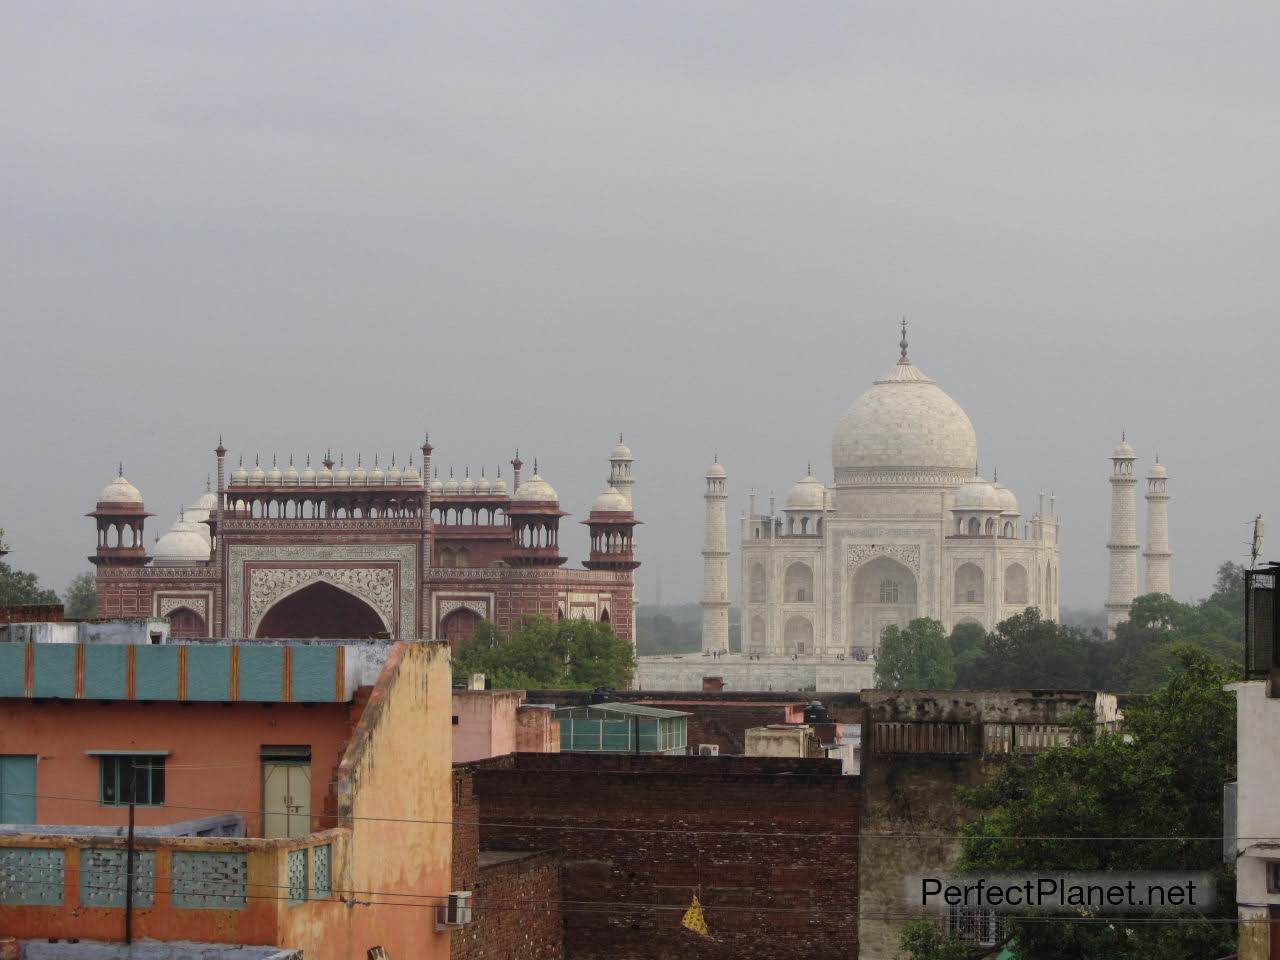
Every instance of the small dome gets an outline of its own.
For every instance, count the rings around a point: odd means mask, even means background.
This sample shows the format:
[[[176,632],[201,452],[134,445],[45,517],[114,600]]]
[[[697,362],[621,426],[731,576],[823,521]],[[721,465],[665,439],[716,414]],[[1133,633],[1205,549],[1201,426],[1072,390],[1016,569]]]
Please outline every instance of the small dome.
[[[287,485],[298,485],[300,478],[299,472],[294,465],[291,457],[290,462],[283,471],[283,482]]]
[[[520,484],[513,497],[513,502],[524,503],[559,503],[558,495],[552,486],[536,473]]]
[[[975,476],[960,487],[955,496],[953,509],[958,510],[990,512],[1001,512],[1003,507],[999,494],[991,483],[980,477]]]
[[[350,474],[350,481],[351,485],[365,485],[368,481],[368,475],[362,465],[362,461],[358,459],[356,468],[353,469]]]
[[[420,483],[421,479],[411,458],[409,464],[404,470],[401,476],[401,483],[407,485],[411,484],[416,485]]]
[[[282,484],[284,479],[282,472],[275,462],[273,457],[273,464],[270,470],[266,474],[266,480],[268,485],[277,486]]]
[[[1016,498],[1012,491],[999,481],[994,481],[992,487],[996,493],[1000,503],[1002,514],[1013,516],[1019,516],[1020,512]]]
[[[1151,468],[1149,473],[1149,477],[1158,479],[1167,478],[1168,475],[1166,467],[1157,461]]]
[[[380,485],[384,484],[386,480],[386,476],[384,472],[378,464],[377,458],[375,456],[375,463],[373,468],[369,472],[367,476],[367,482],[372,485]]]
[[[507,491],[507,486],[505,481],[499,476],[492,481],[490,492],[495,495],[506,495]]]
[[[487,478],[482,475],[475,483],[475,490],[476,494],[489,495],[492,489],[491,483]]]
[[[726,478],[726,472],[724,467],[716,461],[707,469],[706,476],[708,478]]]
[[[231,484],[236,485],[243,485],[249,482],[249,473],[243,465],[243,460],[241,460],[238,466],[233,472],[231,476]]]
[[[351,481],[351,474],[340,458],[338,469],[334,472],[334,483],[337,485],[349,485]]]
[[[208,490],[199,497],[188,511],[188,515],[196,511],[203,511],[206,516],[212,513],[217,507],[217,494]]]
[[[619,493],[614,487],[610,486],[607,490],[599,495],[593,502],[591,508],[591,513],[615,513],[630,512],[630,508],[624,496]]]
[[[459,485],[459,493],[466,495],[473,495],[476,491],[476,483],[469,475],[469,470]]]
[[[459,483],[451,474],[447,481],[444,482],[443,491],[444,495],[456,495],[459,491]]]
[[[263,485],[266,481],[266,473],[261,466],[255,457],[255,465],[249,475],[249,483],[253,485]]]
[[[317,485],[331,485],[334,481],[334,476],[332,470],[327,466],[322,463],[321,467],[316,473],[316,481]]]
[[[306,464],[300,476],[300,482],[305,485],[311,486],[317,482],[317,474],[311,465],[309,455]]]
[[[430,482],[430,493],[434,496],[442,495],[444,491],[444,483],[437,477]]]
[[[1115,447],[1111,456],[1114,459],[1131,459],[1136,458],[1136,453],[1133,447],[1126,440],[1122,438],[1122,441]]]
[[[156,565],[207,561],[210,556],[210,544],[193,521],[183,516],[157,541],[153,554]]]
[[[139,490],[120,474],[101,490],[97,500],[98,504],[131,504],[139,506],[143,506],[143,498]]]
[[[393,458],[392,463],[386,474],[386,482],[391,485],[398,485],[402,482],[403,472],[395,463]]]
[[[610,456],[610,460],[622,460],[629,461],[633,460],[632,451],[623,442],[620,434],[618,443],[613,449]]]
[[[796,483],[791,489],[786,497],[784,509],[793,510],[806,510],[819,511],[825,508],[826,490],[825,485],[810,473]]]

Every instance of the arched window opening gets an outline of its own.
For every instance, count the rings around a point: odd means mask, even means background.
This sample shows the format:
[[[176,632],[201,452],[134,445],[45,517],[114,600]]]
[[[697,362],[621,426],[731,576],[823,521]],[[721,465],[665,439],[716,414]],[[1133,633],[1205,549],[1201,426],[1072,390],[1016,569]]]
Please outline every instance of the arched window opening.
[[[984,602],[984,587],[985,579],[982,569],[974,563],[968,562],[962,564],[957,568],[955,576],[953,601],[959,604]]]
[[[879,602],[886,604],[895,604],[899,603],[901,590],[901,585],[899,581],[891,579],[886,579],[880,582],[879,591]]]

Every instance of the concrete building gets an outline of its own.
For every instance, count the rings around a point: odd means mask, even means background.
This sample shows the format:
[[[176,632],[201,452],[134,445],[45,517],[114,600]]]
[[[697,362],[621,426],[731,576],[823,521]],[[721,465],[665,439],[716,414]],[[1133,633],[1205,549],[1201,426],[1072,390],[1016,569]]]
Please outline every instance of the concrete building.
[[[702,650],[704,654],[728,654],[729,610],[727,497],[727,484],[726,471],[716,458],[706,474],[704,538],[704,581],[702,602],[703,619],[702,630]]]
[[[516,752],[555,752],[560,750],[560,731],[552,716],[554,708],[549,704],[529,704],[523,690],[468,690],[454,689],[452,695],[453,721],[453,763],[466,763]]]
[[[904,921],[904,889],[908,876],[942,875],[954,867],[961,851],[960,829],[974,814],[957,796],[957,788],[978,786],[991,775],[994,760],[1008,753],[1034,753],[1068,741],[1079,710],[1087,711],[1101,729],[1113,729],[1120,719],[1115,696],[1106,693],[1039,690],[981,691],[900,691],[866,690],[862,740],[861,784],[863,809],[859,877],[859,935],[861,960],[894,960],[898,954],[898,938]],[[996,942],[997,926],[992,918],[958,914],[952,918],[952,932],[989,946]]]
[[[1111,533],[1107,546],[1109,553],[1109,592],[1106,604],[1109,636],[1114,637],[1117,625],[1127,620],[1138,588],[1138,559],[1136,477],[1134,473],[1135,451],[1122,434],[1122,440],[1112,453],[1111,494]]]
[[[375,683],[362,695],[344,662],[343,646],[194,644],[163,645],[6,643],[0,646],[0,754],[4,760],[4,793],[37,800],[20,818],[123,827],[132,798],[140,822],[156,826],[189,821],[193,811],[244,811],[248,837],[190,837],[156,829],[136,838],[131,904],[125,893],[126,838],[81,828],[69,833],[17,828],[0,834],[0,930],[27,942],[53,938],[119,942],[129,912],[135,938],[279,948],[322,960],[364,960],[375,946],[394,956],[449,958],[451,926],[437,926],[436,904],[449,898],[452,858],[448,648],[444,644],[415,642],[390,645]],[[371,891],[428,893],[408,906],[395,896],[371,896]],[[271,809],[273,791],[281,784],[282,807]],[[10,787],[11,760],[24,786]]]
[[[1169,595],[1171,591],[1170,567],[1172,554],[1170,548],[1168,520],[1168,473],[1166,467],[1157,458],[1148,475],[1148,489],[1145,496],[1147,509],[1147,546],[1144,555],[1146,563],[1145,594],[1159,593]]]
[[[831,437],[832,479],[828,484],[810,470],[788,491],[780,514],[772,496],[767,511],[759,512],[753,494],[739,528],[743,653],[715,659],[714,672],[723,677],[727,689],[853,691],[873,686],[875,651],[885,630],[923,616],[938,619],[947,631],[964,622],[988,628],[1032,606],[1052,620],[1059,612],[1059,524],[1054,509],[1024,519],[1015,494],[997,479],[985,480],[978,473],[978,438],[965,410],[910,360],[904,325],[898,363],[851,404],[835,426]],[[689,656],[640,658],[637,674],[638,688],[698,689],[706,666]],[[708,499],[706,595],[717,596],[719,538],[713,536],[712,499]],[[703,647],[710,654],[718,641],[718,634]]]
[[[537,473],[525,477],[518,453],[511,461],[511,487],[501,475],[472,477],[467,467],[445,480],[430,476],[433,445],[423,441],[421,474],[411,457],[402,469],[393,454],[386,470],[376,455],[369,470],[358,455],[353,470],[327,454],[318,466],[257,462],[247,469],[243,459],[227,478],[227,452],[220,440],[215,452],[216,480],[148,551],[145,542],[146,509],[141,491],[119,473],[100,493],[91,516],[96,526],[97,606],[100,617],[167,617],[175,636],[217,638],[442,638],[454,645],[467,642],[482,619],[508,629],[525,614],[607,621],[623,638],[634,639],[632,472],[631,451],[620,444],[610,457],[610,477],[622,486],[606,488],[587,518],[592,548],[581,569],[569,569],[557,543],[563,512],[555,488]]]

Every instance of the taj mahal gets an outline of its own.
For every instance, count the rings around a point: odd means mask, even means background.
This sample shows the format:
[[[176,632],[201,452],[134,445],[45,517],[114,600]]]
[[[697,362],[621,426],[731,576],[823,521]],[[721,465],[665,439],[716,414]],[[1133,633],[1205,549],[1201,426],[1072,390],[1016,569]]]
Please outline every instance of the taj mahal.
[[[910,359],[904,321],[898,363],[853,401],[836,424],[831,438],[832,480],[828,484],[809,471],[788,491],[779,513],[773,496],[762,512],[753,493],[739,524],[742,651],[728,652],[729,566],[726,469],[717,461],[706,473],[703,620],[703,649],[700,654],[640,658],[636,686],[651,689],[699,689],[707,676],[729,689],[856,690],[874,686],[874,660],[884,630],[924,616],[939,620],[948,632],[961,623],[976,623],[990,631],[999,622],[1032,606],[1048,619],[1058,618],[1060,551],[1056,504],[1041,492],[1034,513],[1025,516],[1012,489],[978,474],[978,436],[965,410]]]

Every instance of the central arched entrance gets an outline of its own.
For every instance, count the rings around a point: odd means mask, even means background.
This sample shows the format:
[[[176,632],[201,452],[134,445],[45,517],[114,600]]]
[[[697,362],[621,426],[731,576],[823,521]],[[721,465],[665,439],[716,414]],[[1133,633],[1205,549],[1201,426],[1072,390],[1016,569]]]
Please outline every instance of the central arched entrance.
[[[882,635],[889,625],[904,628],[917,616],[917,580],[911,570],[903,564],[886,556],[881,556],[859,566],[852,579],[850,623],[850,641],[853,654],[858,655],[877,648]]]
[[[255,636],[259,638],[284,639],[389,639],[387,626],[371,606],[359,598],[324,581],[318,581],[287,596],[270,608],[259,624]]]

